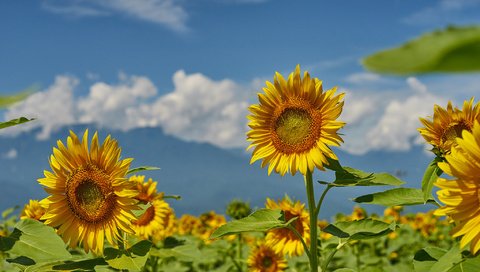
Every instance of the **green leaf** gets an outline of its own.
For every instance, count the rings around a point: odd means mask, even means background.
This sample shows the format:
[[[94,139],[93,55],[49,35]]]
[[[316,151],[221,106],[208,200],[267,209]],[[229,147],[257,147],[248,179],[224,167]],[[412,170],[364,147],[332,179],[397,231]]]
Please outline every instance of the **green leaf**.
[[[156,256],[162,258],[166,258],[173,257],[180,261],[192,262],[193,261],[200,261],[203,256],[198,247],[193,244],[184,244],[186,245],[181,245],[170,248],[152,249],[151,254],[152,256]]]
[[[126,269],[130,271],[141,271],[146,262],[148,258],[148,254],[151,248],[152,244],[149,240],[142,240],[126,250],[123,250],[111,248],[106,248],[104,252],[105,260],[110,266],[116,269]]]
[[[438,166],[438,162],[442,162],[442,158],[436,157],[435,157],[426,169],[422,180],[422,188],[424,201],[425,203],[430,199],[432,198],[431,192],[433,188],[434,183],[437,179],[443,172]]]
[[[95,267],[98,265],[107,265],[107,264],[103,258],[94,258],[96,259],[91,259],[75,261],[66,262],[63,264],[56,265],[52,266],[52,270],[73,271],[71,270],[80,271],[96,271]]]
[[[363,60],[363,64],[366,68],[375,72],[400,75],[420,73],[439,72],[459,72],[480,71],[480,30],[480,26],[470,26],[468,27],[449,27],[443,30],[427,33],[396,48],[390,49],[376,53],[367,57]]]
[[[328,225],[323,231],[331,234],[340,238],[348,238],[348,240],[361,240],[374,238],[383,236],[388,234],[395,230],[397,224],[393,223],[389,224],[381,221],[368,218],[364,219],[355,221],[343,221]]]
[[[458,245],[454,245],[453,247],[440,258],[438,260],[430,269],[430,271],[435,272],[446,272],[451,270],[455,265],[460,263],[461,261],[462,263],[462,256],[461,251]]]
[[[477,270],[466,270],[465,268],[471,267],[475,267],[480,266],[480,264],[476,258],[470,258],[466,259],[462,258],[462,254],[461,250],[458,245],[459,244],[454,244],[452,248],[448,251],[440,248],[431,247],[425,248],[416,252],[413,262],[415,271],[419,272],[421,271],[442,272],[451,271],[449,272],[458,271],[479,271]]]
[[[7,96],[0,96],[0,109],[3,108],[4,108],[12,104],[20,101],[23,100],[39,88],[35,85],[33,85],[27,89],[16,94]]]
[[[7,209],[2,212],[2,218],[5,219],[9,216],[16,210],[20,207],[18,206],[14,206],[16,207],[12,207]]]
[[[331,184],[334,186],[371,186],[388,185],[399,186],[405,183],[404,182],[393,176],[387,173],[370,173],[364,172],[360,170],[349,167],[342,167],[341,170],[337,170],[335,173],[335,181]]]
[[[150,166],[142,166],[140,167],[134,168],[129,170],[127,173],[127,175],[142,171],[158,170],[161,168]]]
[[[423,192],[419,189],[411,188],[394,188],[383,192],[379,192],[371,194],[360,196],[352,200],[358,203],[373,204],[385,206],[389,207],[392,206],[420,205],[425,203],[423,196]],[[427,201],[427,203],[436,203],[434,199],[431,197]]]
[[[5,122],[0,122],[0,129],[1,129],[17,125],[31,121],[36,119],[28,119],[24,117],[21,117],[17,119],[13,119],[9,121]]]
[[[210,239],[220,238],[221,237],[227,235],[235,234],[243,232],[264,232],[276,228],[283,228],[288,226],[292,222],[297,218],[294,218],[287,222],[284,221],[284,216],[281,210],[259,209],[250,215],[244,218],[237,220],[231,221],[226,224],[221,226],[216,230],[213,233],[210,237]]]
[[[19,221],[15,227],[14,234],[10,236],[16,239],[15,243],[9,252],[21,256],[25,255],[37,263],[47,261],[62,260],[66,260],[72,257],[70,253],[66,250],[66,246],[62,239],[57,235],[54,229],[35,220],[27,219]]]

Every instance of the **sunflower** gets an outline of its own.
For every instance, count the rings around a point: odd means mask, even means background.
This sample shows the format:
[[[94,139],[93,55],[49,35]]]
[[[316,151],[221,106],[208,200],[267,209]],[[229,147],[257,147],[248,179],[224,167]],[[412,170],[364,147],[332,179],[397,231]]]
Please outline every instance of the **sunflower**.
[[[151,202],[150,205],[140,217],[132,222],[132,226],[137,236],[145,239],[149,239],[153,235],[155,231],[165,228],[167,216],[169,212],[170,207],[168,203],[160,199],[156,199]]]
[[[29,203],[24,206],[24,208],[21,213],[20,218],[21,219],[25,219],[30,218],[36,220],[40,220],[40,219],[45,213],[45,204],[36,200],[29,200]]]
[[[201,229],[203,228],[202,221],[198,218],[192,215],[187,214],[183,214],[176,224],[178,224],[178,228],[177,230],[179,235],[192,235],[196,236],[203,232]]]
[[[464,101],[462,111],[456,107],[454,108],[449,100],[446,110],[438,105],[434,105],[434,114],[432,119],[419,118],[424,126],[423,128],[419,128],[418,130],[425,140],[429,143],[433,145],[434,149],[433,151],[438,155],[442,156],[449,153],[452,146],[456,144],[456,139],[462,137],[462,130],[472,131],[471,130],[475,120],[480,121],[480,102],[473,106],[474,98],[472,98],[468,101]]]
[[[308,244],[310,240],[309,214],[305,209],[304,204],[302,204],[298,201],[294,203],[286,196],[284,199],[278,202],[278,203],[268,198],[267,197],[266,208],[283,211],[286,222],[295,217],[298,217],[292,224],[299,234],[303,237],[304,241]],[[268,231],[265,239],[267,245],[272,247],[277,252],[283,255],[296,256],[303,254],[304,248],[300,238],[295,235],[294,232],[286,228],[276,228]]]
[[[251,159],[251,163],[262,159],[261,167],[265,167],[269,163],[268,175],[274,170],[282,175],[290,171],[293,176],[298,171],[305,175],[308,169],[311,173],[315,167],[324,170],[323,165],[328,165],[327,158],[338,159],[328,145],[339,146],[343,140],[336,132],[346,124],[336,120],[342,112],[344,93],[334,96],[336,87],[324,92],[322,88],[322,82],[317,78],[310,78],[309,72],[305,72],[302,80],[300,73],[300,66],[297,66],[294,72],[289,75],[286,81],[281,74],[276,73],[273,84],[267,81],[262,93],[258,94],[260,104],[252,104],[249,108],[251,115],[247,116],[251,130],[247,133],[247,140],[252,142],[247,149],[254,148]]]
[[[45,220],[45,224],[58,228],[57,233],[73,248],[80,242],[87,253],[91,251],[99,255],[103,254],[105,236],[110,245],[117,246],[117,240],[121,240],[121,232],[132,233],[131,222],[135,217],[132,212],[133,209],[138,209],[137,202],[134,198],[138,193],[125,178],[132,159],[120,159],[121,150],[116,141],[109,136],[104,140],[103,144],[99,145],[97,133],[94,134],[89,149],[88,144],[88,130],[86,130],[81,141],[71,130],[65,147],[61,140],[57,141],[58,148],[53,148],[53,153],[50,158],[50,165],[53,171],[44,171],[45,177],[38,180],[50,196],[43,200],[47,205],[46,213],[40,219]]]
[[[445,155],[446,162],[438,163],[439,167],[447,174],[457,179],[449,180],[440,177],[435,184],[441,189],[437,193],[439,200],[446,205],[435,211],[435,215],[445,215],[454,221],[456,226],[452,229],[451,233],[454,238],[462,236],[460,243],[461,248],[470,243],[470,251],[474,254],[480,250],[480,207],[478,204],[480,200],[479,190],[480,192],[480,124],[476,121],[471,132],[464,130],[462,134],[462,138],[456,138],[457,145],[451,148],[451,154]]]
[[[129,178],[129,182],[134,182],[139,193],[135,198],[145,203],[150,202],[157,198],[161,198],[164,194],[159,194],[158,195],[156,185],[157,187],[157,182],[152,180],[152,178],[149,178],[147,182],[145,182],[145,176],[138,176],[134,175]]]
[[[176,232],[176,227],[177,229],[176,222],[176,218],[174,210],[170,207],[169,207],[166,212],[163,222],[163,226],[153,232],[153,237],[154,241],[163,241],[166,237],[171,236]]]
[[[284,271],[287,267],[287,262],[284,257],[280,254],[275,252],[272,248],[268,246],[263,243],[260,243],[254,248],[248,258],[247,262],[248,268],[249,266],[249,271],[256,272],[277,272]]]

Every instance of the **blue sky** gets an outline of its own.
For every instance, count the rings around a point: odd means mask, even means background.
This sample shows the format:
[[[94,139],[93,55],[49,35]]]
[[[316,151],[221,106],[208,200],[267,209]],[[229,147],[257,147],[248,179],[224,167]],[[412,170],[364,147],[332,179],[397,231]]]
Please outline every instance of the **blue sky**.
[[[455,24],[460,25],[480,23],[480,0],[402,1],[302,1],[280,0],[71,0],[11,1],[0,1],[0,93],[10,93],[36,83],[41,85],[41,91],[3,113],[3,119],[25,116],[38,118],[37,122],[1,133],[13,135],[40,126],[39,139],[49,138],[50,132],[66,124],[95,122],[103,126],[127,130],[144,126],[159,126],[170,134],[186,140],[208,142],[225,148],[245,146],[246,107],[256,100],[256,94],[267,80],[271,80],[275,70],[287,75],[298,64],[323,80],[327,89],[336,85],[347,94],[343,118],[348,124],[344,131],[346,143],[343,148],[354,155],[381,149],[401,151],[421,143],[414,129],[419,126],[418,117],[431,114],[434,102],[445,106],[449,99],[458,105],[479,92],[480,78],[478,74],[460,75],[434,75],[414,77],[387,77],[366,72],[359,63],[361,58],[378,50],[398,45],[425,32]]]

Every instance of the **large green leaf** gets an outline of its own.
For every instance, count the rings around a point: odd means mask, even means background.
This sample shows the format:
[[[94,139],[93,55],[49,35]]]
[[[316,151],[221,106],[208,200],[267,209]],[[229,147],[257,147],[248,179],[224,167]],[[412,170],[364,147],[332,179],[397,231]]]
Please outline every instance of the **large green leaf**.
[[[152,244],[149,240],[142,240],[126,250],[123,250],[111,248],[106,248],[104,252],[105,260],[110,266],[116,269],[125,269],[129,271],[141,271],[147,260]]]
[[[432,198],[431,192],[433,188],[434,183],[437,179],[443,172],[438,166],[438,162],[442,162],[440,161],[444,160],[438,157],[435,157],[430,163],[426,169],[422,180],[422,185],[423,197],[425,202]]]
[[[210,238],[213,239],[222,237],[222,236],[240,233],[243,232],[262,232],[270,230],[270,229],[286,227],[297,218],[294,218],[287,222],[285,222],[283,214],[281,210],[259,209],[250,215],[244,218],[237,220],[231,221],[226,224],[221,226],[216,230],[213,233]]]
[[[341,166],[338,160],[328,159],[328,164],[327,168],[335,171],[335,180],[333,183],[329,183],[318,181],[321,183],[328,184],[331,186],[371,186],[388,185],[399,186],[405,183],[404,182],[393,176],[387,173],[368,173],[354,168]]]
[[[480,271],[480,257],[471,257],[467,258],[463,257],[462,252],[458,245],[459,244],[454,244],[452,248],[448,251],[444,250],[445,249],[431,247],[422,249],[415,254],[413,262],[415,271],[419,272],[422,271],[439,272],[469,272]]]
[[[33,260],[37,263],[46,261],[67,260],[73,256],[66,250],[66,246],[62,239],[57,235],[53,228],[45,225],[38,221],[29,219],[25,219],[18,222],[10,238],[14,238],[15,242],[11,249],[7,252],[21,256],[25,256]]]
[[[150,255],[155,256],[162,258],[166,258],[173,257],[180,261],[184,261],[188,262],[193,261],[197,261],[201,260],[203,256],[201,252],[196,245],[192,244],[187,244],[183,245],[180,245],[172,248],[152,249]]]
[[[470,26],[468,27],[449,27],[445,29],[425,34],[396,48],[390,49],[376,53],[367,57],[363,60],[363,64],[366,68],[378,73],[399,74],[409,74],[433,72],[459,72],[480,71],[480,30],[480,26]]]
[[[0,122],[0,129],[1,129],[17,125],[31,121],[36,119],[28,119],[24,117],[21,117],[17,119],[13,119],[6,122]]]
[[[358,240],[369,239],[379,237],[386,235],[390,233],[396,229],[396,224],[394,223],[389,224],[381,221],[368,218],[360,220],[352,221],[343,221],[328,225],[323,231],[331,234],[340,238],[345,238],[349,240]]]
[[[369,194],[358,197],[352,200],[358,203],[373,204],[385,206],[389,207],[392,206],[396,206],[417,205],[425,203],[423,196],[423,192],[419,189],[411,188],[394,188],[386,191]],[[434,199],[431,196],[427,201],[427,203],[436,203]]]

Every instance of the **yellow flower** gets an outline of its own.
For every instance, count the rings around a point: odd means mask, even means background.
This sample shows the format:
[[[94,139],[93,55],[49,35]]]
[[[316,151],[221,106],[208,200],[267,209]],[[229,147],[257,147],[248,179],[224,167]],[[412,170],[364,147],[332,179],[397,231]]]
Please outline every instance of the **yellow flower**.
[[[181,217],[178,221],[178,228],[177,230],[179,235],[197,235],[197,233],[202,232],[198,229],[203,228],[201,220],[196,217],[192,215],[186,214],[185,214],[181,216]]]
[[[400,218],[400,213],[403,209],[403,207],[401,206],[391,206],[393,207],[389,207],[384,210],[384,216],[386,217],[386,221],[390,222],[392,218],[395,222],[399,222],[401,217]]]
[[[275,252],[272,248],[262,243],[256,246],[252,251],[249,256],[247,262],[248,268],[249,266],[249,271],[254,272],[277,272],[284,271],[287,267],[287,262],[284,257],[280,254]]]
[[[250,130],[247,134],[247,140],[252,142],[248,148],[254,147],[251,160],[251,164],[258,160],[262,160],[261,166],[265,167],[269,163],[268,175],[274,170],[284,176],[289,170],[293,176],[298,171],[305,175],[308,170],[312,173],[315,167],[324,170],[324,165],[328,165],[327,158],[338,159],[329,146],[339,146],[343,140],[336,132],[346,124],[336,120],[342,112],[344,93],[334,96],[336,87],[324,92],[322,88],[322,82],[317,78],[310,78],[309,72],[305,72],[302,80],[300,73],[300,66],[297,66],[294,72],[289,75],[286,81],[281,74],[276,73],[273,84],[267,81],[263,89],[265,93],[258,93],[259,104],[250,105],[249,109],[251,113],[248,117]]]
[[[324,228],[326,228],[329,224],[329,222],[325,220],[318,220],[317,222],[317,226],[318,226],[320,230],[323,230],[320,232],[320,236],[321,240],[327,240],[331,238],[332,236],[332,234],[323,231]]]
[[[37,200],[29,200],[29,203],[25,205],[23,210],[20,216],[20,219],[25,219],[30,218],[36,220],[40,220],[40,219],[45,213],[45,204],[40,202]]]
[[[286,197],[278,203],[268,198],[267,199],[266,208],[283,211],[285,216],[285,221],[288,221],[296,216],[297,218],[292,225],[302,237],[307,245],[310,240],[309,215],[305,209],[304,204],[302,204],[298,201],[294,203]],[[304,248],[299,237],[296,236],[293,231],[286,228],[276,228],[268,231],[265,239],[267,245],[272,247],[277,252],[283,255],[296,256],[302,255],[304,251]]]
[[[131,226],[131,221],[136,219],[131,210],[138,209],[137,202],[134,198],[138,193],[131,185],[125,177],[132,159],[120,159],[121,150],[116,142],[109,135],[100,146],[96,132],[93,137],[89,149],[88,130],[86,130],[81,141],[71,130],[66,147],[59,139],[57,142],[58,148],[53,148],[53,153],[50,158],[50,164],[52,171],[44,171],[45,177],[38,180],[50,196],[43,200],[47,205],[47,210],[40,220],[45,220],[45,224],[58,228],[57,232],[72,247],[76,247],[77,243],[82,243],[86,252],[92,251],[96,254],[103,254],[104,238],[113,246],[117,246],[117,240],[121,238],[121,232],[133,233]]]
[[[349,219],[353,221],[364,219],[366,216],[366,211],[362,208],[358,206],[355,206],[353,210],[352,214],[351,214]]]
[[[156,185],[157,187],[157,182],[152,180],[152,178],[149,178],[147,182],[145,182],[145,176],[138,176],[134,175],[129,178],[129,182],[134,182],[139,193],[135,198],[145,203],[150,202],[157,198],[161,198],[163,194],[159,194],[158,195]]]
[[[434,146],[434,150],[438,151],[440,155],[449,153],[452,146],[456,144],[456,139],[462,137],[462,130],[472,131],[471,130],[475,120],[480,121],[480,102],[473,106],[474,98],[464,102],[462,111],[456,107],[454,108],[449,100],[446,110],[438,105],[434,105],[434,112],[433,119],[420,118],[420,120],[425,127],[417,129],[426,141]]]
[[[132,222],[132,226],[135,231],[135,234],[141,238],[148,239],[157,231],[165,228],[167,221],[167,216],[169,212],[170,208],[169,204],[163,200],[159,199],[151,201],[150,205],[140,217]]]
[[[174,210],[170,207],[166,210],[166,214],[164,218],[163,225],[162,227],[154,231],[153,236],[154,241],[162,241],[167,237],[173,235],[176,231],[176,218]]]
[[[445,156],[446,162],[442,162],[437,165],[447,174],[457,179],[449,180],[440,177],[435,184],[441,189],[437,193],[439,200],[446,205],[435,211],[435,215],[445,215],[449,217],[454,221],[456,226],[452,230],[452,235],[454,238],[462,236],[460,243],[462,248],[470,242],[470,251],[474,254],[480,250],[480,208],[479,204],[480,198],[479,192],[480,188],[480,124],[476,121],[471,132],[464,130],[462,134],[462,138],[457,138],[457,145],[451,148],[451,153]]]

